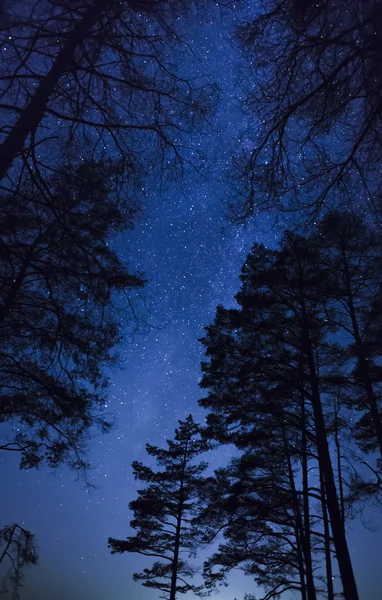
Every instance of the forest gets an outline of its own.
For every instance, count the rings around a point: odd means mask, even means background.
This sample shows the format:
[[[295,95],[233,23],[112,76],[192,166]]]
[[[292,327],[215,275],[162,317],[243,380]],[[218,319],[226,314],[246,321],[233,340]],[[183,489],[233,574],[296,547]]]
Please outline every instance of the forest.
[[[375,0],[0,0],[0,476],[1,480],[0,559],[0,596],[12,600],[173,600],[214,597],[224,600],[380,600],[382,583],[380,563],[382,487],[382,171],[382,3]]]

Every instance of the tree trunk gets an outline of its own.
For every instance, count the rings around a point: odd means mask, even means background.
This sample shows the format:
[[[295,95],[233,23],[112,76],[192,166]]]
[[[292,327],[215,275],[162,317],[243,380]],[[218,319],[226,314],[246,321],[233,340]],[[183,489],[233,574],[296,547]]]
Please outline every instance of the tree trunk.
[[[316,600],[316,593],[313,575],[313,568],[311,548],[310,514],[309,497],[308,464],[307,449],[306,426],[305,403],[303,389],[300,394],[301,406],[302,447],[302,472],[303,494],[304,518],[304,554],[306,567],[308,596],[309,600]]]
[[[339,505],[335,480],[331,459],[323,410],[321,401],[319,383],[311,337],[310,320],[307,314],[304,290],[304,274],[300,264],[299,271],[299,298],[301,313],[301,348],[307,364],[311,391],[311,400],[313,412],[319,465],[324,477],[328,511],[330,519],[333,540],[343,588],[343,593],[345,600],[359,600],[358,592],[346,538],[344,525]]]
[[[180,506],[177,518],[176,528],[174,549],[172,565],[171,582],[170,595],[169,600],[176,600],[176,586],[177,582],[178,562],[179,558],[180,538],[181,533],[182,511],[182,504]]]
[[[297,559],[299,567],[299,571],[301,590],[301,596],[302,600],[311,600],[307,595],[308,590],[307,585],[305,580],[306,576],[306,571],[304,563],[303,551],[304,541],[303,542],[304,535],[303,526],[299,504],[294,481],[294,477],[285,430],[284,423],[281,423],[281,429],[287,460],[289,480],[291,491],[295,517],[294,529],[295,533],[297,554]]]
[[[180,483],[178,512],[176,518],[176,527],[172,567],[171,580],[170,595],[169,600],[176,600],[176,589],[178,570],[179,553],[181,536],[181,529],[183,513],[183,506],[184,502],[183,498],[184,480],[188,451],[188,442],[186,442],[185,450],[184,454],[182,471]]]
[[[334,543],[343,589],[344,596],[345,600],[359,600],[357,588],[350,556],[340,509],[337,494],[333,469],[330,454],[326,431],[326,427],[323,414],[315,363],[308,326],[305,326],[303,333],[303,345],[307,359],[309,371],[312,393],[312,404],[315,423],[315,428],[319,461],[324,477],[328,509],[331,525]]]
[[[104,9],[114,0],[100,0],[90,6],[68,38],[63,47],[58,53],[50,70],[45,76],[38,87],[28,106],[24,109],[4,141],[0,146],[0,179],[4,178],[16,157],[21,153],[24,144],[30,132],[35,132],[43,117],[49,100],[59,80],[72,61],[76,49],[83,40]]]
[[[345,507],[344,494],[342,472],[341,453],[341,449],[339,435],[338,423],[339,407],[339,403],[336,398],[335,417],[335,424],[334,422],[335,430],[335,441],[337,456],[338,485],[339,489],[339,496],[341,512],[343,523],[345,522]]]
[[[327,600],[334,600],[333,574],[332,570],[331,553],[331,546],[329,524],[327,512],[326,496],[324,478],[321,467],[319,467],[320,477],[321,501],[322,511],[324,530],[324,540],[325,562],[326,568],[327,590]]]

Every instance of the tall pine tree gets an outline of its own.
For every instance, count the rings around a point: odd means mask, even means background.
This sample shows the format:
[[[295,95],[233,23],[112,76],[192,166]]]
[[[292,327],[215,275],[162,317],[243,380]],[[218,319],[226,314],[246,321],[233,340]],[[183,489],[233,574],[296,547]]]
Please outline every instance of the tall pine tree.
[[[262,246],[254,246],[242,270],[242,289],[236,297],[240,309],[228,311],[220,307],[214,324],[209,328],[203,341],[210,361],[203,364],[204,376],[201,386],[209,389],[209,395],[200,402],[212,411],[208,418],[211,435],[221,441],[233,441],[239,448],[253,444],[259,432],[259,414],[271,414],[277,425],[277,435],[281,437],[284,430],[286,456],[291,468],[297,454],[300,462],[303,481],[301,507],[296,505],[295,513],[300,512],[299,534],[306,578],[307,598],[315,598],[311,550],[313,543],[309,538],[312,525],[308,509],[313,492],[307,482],[308,462],[312,457],[317,462],[324,487],[325,511],[322,517],[323,525],[327,507],[345,598],[355,600],[358,596],[348,548],[332,459],[329,447],[329,432],[327,427],[324,385],[326,377],[342,367],[342,354],[337,355],[327,341],[334,328],[326,317],[325,306],[329,299],[332,282],[331,273],[319,266],[318,253],[306,239],[287,232],[278,251],[267,250]],[[264,439],[264,448],[270,440]]]
[[[135,478],[148,485],[143,489],[139,489],[137,499],[132,501],[129,506],[135,515],[130,524],[132,528],[137,530],[136,535],[123,540],[109,538],[109,546],[113,554],[128,552],[139,554],[157,559],[150,568],[145,568],[142,573],[134,573],[134,580],[143,582],[144,586],[160,590],[168,600],[175,600],[178,593],[192,592],[199,595],[202,591],[202,586],[196,586],[189,580],[194,574],[196,569],[181,557],[184,552],[192,553],[195,549],[194,533],[192,523],[195,512],[195,504],[202,481],[202,474],[208,466],[205,462],[195,462],[196,457],[207,450],[207,443],[200,438],[200,428],[189,414],[185,421],[180,421],[173,440],[167,440],[167,448],[163,449],[147,444],[146,449],[149,456],[154,458],[159,470],[136,461],[132,462]]]

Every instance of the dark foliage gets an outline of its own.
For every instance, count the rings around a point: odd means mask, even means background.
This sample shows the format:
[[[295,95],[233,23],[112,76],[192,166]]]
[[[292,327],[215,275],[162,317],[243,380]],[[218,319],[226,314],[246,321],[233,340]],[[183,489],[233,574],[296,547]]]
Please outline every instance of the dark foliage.
[[[0,52],[1,79],[1,108],[4,124],[1,129],[0,162],[0,179],[6,175],[17,157],[31,173],[53,167],[57,160],[78,160],[78,156],[98,158],[105,151],[122,161],[131,186],[140,181],[143,174],[158,166],[173,169],[187,161],[198,163],[197,156],[188,146],[187,136],[194,124],[203,119],[214,104],[215,86],[191,83],[178,74],[172,63],[169,48],[180,41],[173,26],[186,9],[186,3],[169,0],[138,0],[134,1],[94,0],[43,0],[24,2],[6,0],[1,4]],[[15,172],[9,171],[13,180]]]
[[[206,434],[221,443],[232,443],[244,453],[240,463],[236,461],[210,485],[212,497],[220,497],[220,511],[207,506],[203,524],[208,536],[221,527],[228,542],[206,563],[206,574],[210,584],[223,579],[227,571],[240,565],[268,590],[266,598],[276,597],[281,589],[299,590],[302,598],[313,598],[322,591],[313,567],[320,555],[325,557],[327,594],[333,599],[331,556],[333,542],[341,576],[344,596],[349,599],[358,597],[345,535],[345,524],[349,503],[375,493],[380,484],[380,475],[374,470],[374,482],[363,482],[349,456],[343,460],[345,442],[358,441],[366,451],[378,447],[380,420],[378,364],[382,349],[378,336],[380,315],[378,310],[381,286],[379,263],[380,237],[361,220],[348,213],[336,213],[326,216],[309,239],[286,232],[278,250],[268,250],[259,244],[254,246],[242,269],[242,288],[237,296],[238,310],[218,307],[215,320],[203,339],[208,359],[202,366],[204,374],[201,385],[209,394],[199,402],[209,410]],[[360,439],[359,428],[368,424],[369,447]],[[352,423],[359,410],[364,413],[356,429]],[[290,543],[291,554],[286,557],[284,543]],[[317,475],[310,482],[307,474],[313,470]],[[280,507],[284,512],[284,522],[280,515]],[[270,552],[275,561],[269,563]]]
[[[331,301],[325,316],[342,335],[351,338],[346,351],[350,360],[351,378],[352,383],[356,383],[356,389],[346,389],[347,404],[357,408],[361,415],[355,426],[354,433],[361,448],[367,452],[378,450],[382,458],[382,427],[380,395],[382,379],[382,370],[379,363],[382,353],[381,337],[382,327],[382,268],[381,259],[382,241],[380,231],[367,225],[361,218],[349,213],[331,212],[320,223],[316,235],[312,236],[312,243],[320,247],[320,260],[322,267],[328,270],[332,276]]]
[[[207,449],[207,443],[200,438],[200,429],[190,414],[185,421],[180,421],[173,440],[167,440],[168,447],[163,449],[147,444],[146,448],[149,455],[154,458],[160,470],[154,470],[150,467],[136,461],[132,463],[136,479],[147,484],[147,487],[138,491],[138,498],[130,503],[129,507],[134,513],[134,518],[131,522],[131,527],[137,530],[137,534],[124,540],[109,538],[109,543],[112,553],[132,552],[159,559],[154,562],[151,568],[145,568],[142,573],[134,573],[134,580],[143,582],[144,586],[157,589],[163,592],[162,597],[175,600],[177,593],[192,592],[200,596],[203,588],[193,584],[190,580],[196,569],[183,558],[184,553],[193,554],[195,550],[195,533],[192,521],[195,511],[195,502],[203,482],[201,475],[208,466],[203,462],[195,463],[195,459]]]
[[[94,426],[106,431],[111,425],[102,413],[108,383],[104,368],[115,363],[116,354],[113,349],[120,339],[121,318],[126,322],[132,318],[127,293],[143,285],[142,278],[131,274],[108,244],[111,236],[132,225],[135,211],[129,200],[118,195],[119,164],[110,163],[88,163],[74,170],[69,167],[46,181],[44,186],[38,187],[31,182],[14,194],[2,195],[0,206],[0,226],[2,233],[0,241],[0,371],[1,389],[0,422],[4,424],[1,449],[21,453],[21,468],[37,467],[44,460],[52,468],[65,461],[75,468],[83,468],[86,464],[84,452],[90,429]]]
[[[379,0],[320,0],[316,2],[291,0],[264,0],[255,18],[242,26],[238,33],[239,42],[248,51],[253,67],[246,103],[246,107],[253,120],[248,136],[253,139],[253,150],[238,159],[236,172],[241,201],[233,206],[233,218],[244,219],[256,209],[271,206],[283,209],[305,208],[310,215],[315,215],[327,201],[345,198],[347,203],[356,202],[380,212],[382,181],[380,173],[381,140],[382,38],[382,10]]]
[[[37,564],[38,558],[35,539],[31,533],[16,523],[12,525],[4,527],[0,532],[0,565],[8,562],[7,571],[2,583],[0,594],[8,593],[10,585],[12,588],[12,600],[20,600],[19,589],[22,586],[23,572],[25,568]]]
[[[227,575],[232,569],[239,568],[254,579],[259,586],[267,591],[265,598],[271,598],[290,590],[300,592],[302,598],[306,598],[306,566],[303,554],[302,539],[304,532],[301,520],[302,512],[294,486],[297,469],[291,466],[291,449],[280,435],[280,425],[273,429],[266,429],[265,422],[261,431],[257,428],[247,449],[240,459],[234,459],[228,468],[219,470],[207,483],[205,491],[206,508],[202,510],[197,520],[204,542],[211,541],[218,531],[224,531],[224,541],[204,564],[204,575],[208,590],[224,582]],[[270,414],[267,420],[270,427],[273,419]],[[267,442],[263,437],[267,430]]]

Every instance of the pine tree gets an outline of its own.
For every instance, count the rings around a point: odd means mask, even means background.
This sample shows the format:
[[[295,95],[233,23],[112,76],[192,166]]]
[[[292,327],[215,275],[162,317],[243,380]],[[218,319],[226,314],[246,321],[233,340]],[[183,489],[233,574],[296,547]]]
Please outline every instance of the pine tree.
[[[267,440],[263,439],[266,431],[255,428],[252,443],[239,459],[234,459],[228,467],[215,474],[215,478],[211,478],[204,493],[205,507],[195,521],[202,532],[201,538],[204,544],[212,540],[218,532],[224,532],[224,541],[204,565],[204,574],[207,587],[211,589],[217,584],[224,582],[226,576],[232,569],[240,567],[268,592],[265,597],[273,598],[289,590],[300,592],[302,599],[315,598],[315,587],[309,579],[313,574],[313,566],[307,559],[302,507],[299,496],[297,463],[284,427],[284,439],[280,433],[280,428],[268,430]]]
[[[310,457],[317,461],[325,488],[325,497],[345,598],[354,600],[358,598],[345,532],[329,445],[329,435],[325,412],[324,375],[333,374],[333,367],[341,369],[343,361],[327,343],[327,336],[333,332],[331,323],[325,318],[325,307],[329,300],[332,281],[331,273],[320,268],[317,250],[305,239],[290,233],[286,233],[278,251],[267,250],[261,246],[254,246],[241,272],[242,288],[236,299],[241,308],[233,310],[218,309],[215,323],[207,329],[207,334],[203,341],[210,362],[202,364],[204,375],[201,386],[210,390],[208,395],[200,404],[211,410],[208,420],[211,435],[221,442],[233,442],[240,448],[253,444],[259,432],[261,441],[261,415],[270,413],[278,419],[278,427],[273,427],[281,440],[283,428],[292,439],[284,445],[292,467],[295,452],[300,459],[303,478],[302,505],[299,509],[301,551],[304,558],[308,597],[314,597],[311,550],[313,545],[309,538],[312,523],[309,513],[309,501],[311,490],[306,481],[307,461]],[[270,442],[264,437],[264,448]],[[316,493],[321,498],[320,487]]]
[[[144,586],[160,590],[165,598],[175,600],[177,594],[191,592],[201,594],[203,587],[192,584],[190,580],[196,569],[181,557],[184,552],[191,554],[195,551],[195,538],[192,523],[199,491],[203,481],[202,474],[208,466],[204,461],[195,464],[195,459],[207,449],[207,443],[200,438],[200,428],[190,415],[183,421],[179,420],[179,426],[175,431],[174,439],[168,441],[165,449],[146,444],[147,454],[154,459],[159,470],[136,461],[132,462],[135,478],[148,486],[139,490],[137,499],[132,501],[129,506],[135,515],[130,527],[137,530],[136,535],[123,540],[109,538],[109,546],[113,554],[127,552],[136,553],[157,559],[150,568],[145,568],[142,573],[134,573],[135,581],[142,581]]]

